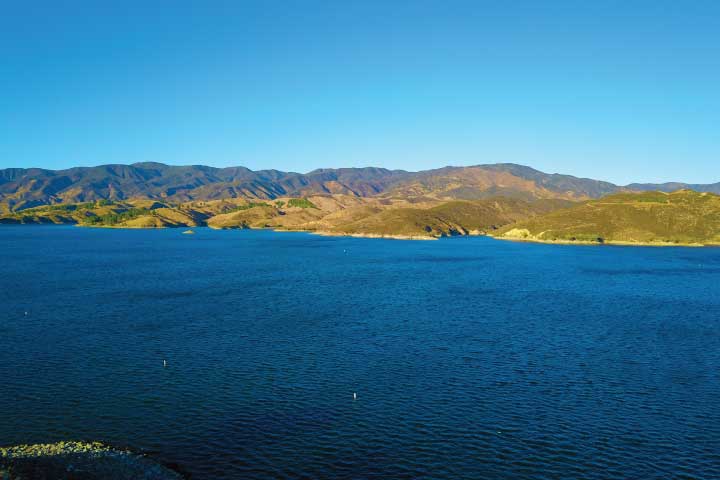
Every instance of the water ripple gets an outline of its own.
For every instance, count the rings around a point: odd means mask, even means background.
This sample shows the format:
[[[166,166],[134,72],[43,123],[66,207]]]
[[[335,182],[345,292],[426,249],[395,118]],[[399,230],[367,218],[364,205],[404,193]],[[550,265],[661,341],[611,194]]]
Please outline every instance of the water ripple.
[[[177,464],[196,479],[336,478],[341,479],[416,478],[611,479],[720,478],[720,318],[716,315],[720,294],[720,283],[711,279],[720,260],[717,249],[598,249],[514,244],[480,238],[411,242],[316,237],[303,234],[198,229],[192,241],[172,230],[132,232],[38,227],[30,231],[10,226],[0,229],[0,246],[6,254],[0,279],[0,377],[2,381],[0,436],[3,444],[51,442],[68,438],[94,440],[141,449],[164,462]]]

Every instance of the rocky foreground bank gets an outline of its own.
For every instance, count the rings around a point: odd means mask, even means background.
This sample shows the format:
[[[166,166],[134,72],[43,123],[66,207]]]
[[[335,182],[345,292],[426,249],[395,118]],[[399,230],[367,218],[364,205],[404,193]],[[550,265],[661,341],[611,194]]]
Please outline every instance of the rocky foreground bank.
[[[181,475],[142,455],[128,451],[114,448],[98,442],[87,443],[81,442],[60,442],[53,444],[24,445],[0,448],[0,479],[5,480],[183,480]]]

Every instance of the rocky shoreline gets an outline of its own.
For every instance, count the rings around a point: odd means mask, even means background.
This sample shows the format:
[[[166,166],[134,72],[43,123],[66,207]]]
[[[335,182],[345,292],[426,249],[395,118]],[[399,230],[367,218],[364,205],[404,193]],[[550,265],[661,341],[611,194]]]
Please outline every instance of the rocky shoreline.
[[[157,462],[141,454],[109,446],[99,442],[85,442],[65,441],[51,444],[22,445],[0,448],[0,479],[5,480],[182,480],[183,476],[169,469]]]
[[[606,240],[602,241],[568,240],[559,239],[557,240],[550,240],[528,237],[524,238],[507,236],[489,236],[497,240],[524,243],[550,244],[559,245],[597,246],[620,246],[643,247],[686,247],[690,248],[713,247],[720,247],[720,244],[708,243],[696,243],[666,242],[659,241],[653,242],[638,242],[624,241]]]
[[[378,239],[410,240],[419,240],[428,241],[437,240],[442,237],[430,236],[409,235],[377,234],[348,233],[302,230],[296,230],[301,232],[305,232],[322,236],[339,237],[367,238]],[[275,230],[281,232],[286,230]]]

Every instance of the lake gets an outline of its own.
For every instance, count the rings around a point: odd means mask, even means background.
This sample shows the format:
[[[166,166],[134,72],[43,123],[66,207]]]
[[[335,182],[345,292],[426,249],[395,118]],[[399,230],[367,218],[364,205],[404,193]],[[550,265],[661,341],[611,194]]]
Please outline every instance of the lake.
[[[140,450],[199,479],[327,478],[520,479],[558,478],[613,479],[720,478],[720,249],[563,246],[504,242],[481,237],[444,239],[435,242],[323,237],[302,233],[196,230],[196,235],[183,235],[180,230],[87,229],[63,226],[0,226],[0,445],[92,439]]]

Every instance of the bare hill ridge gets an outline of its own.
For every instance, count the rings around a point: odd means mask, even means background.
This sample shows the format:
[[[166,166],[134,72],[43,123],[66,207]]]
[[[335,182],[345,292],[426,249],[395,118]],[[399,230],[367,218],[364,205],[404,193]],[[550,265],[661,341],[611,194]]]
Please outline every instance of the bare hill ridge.
[[[20,210],[43,205],[109,200],[149,199],[178,202],[235,198],[272,200],[283,197],[302,197],[316,195],[346,195],[364,198],[373,197],[428,198],[438,200],[475,200],[497,196],[503,196],[527,200],[550,198],[584,200],[629,190],[649,190],[652,185],[634,184],[630,187],[621,187],[608,182],[557,174],[548,174],[525,166],[505,163],[464,167],[451,167],[415,172],[370,167],[362,168],[318,169],[305,174],[272,170],[253,171],[243,167],[217,168],[199,165],[187,166],[172,166],[159,163],[138,163],[130,165],[103,165],[95,167],[80,167],[63,170],[50,170],[34,168],[0,170],[0,213]],[[691,186],[698,191],[720,191],[719,184]]]

